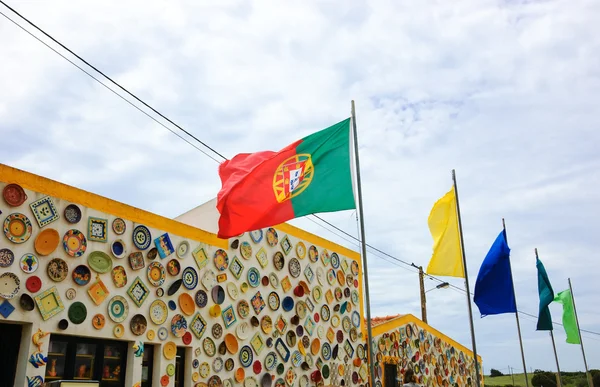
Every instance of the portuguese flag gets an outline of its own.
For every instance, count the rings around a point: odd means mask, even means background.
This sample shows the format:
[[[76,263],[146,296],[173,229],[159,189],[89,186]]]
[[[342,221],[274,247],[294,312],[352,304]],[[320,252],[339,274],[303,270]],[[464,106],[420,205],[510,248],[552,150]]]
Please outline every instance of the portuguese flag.
[[[280,224],[291,219],[314,213],[339,211],[355,208],[350,161],[350,118],[310,135],[291,144],[278,152],[268,151],[246,154],[239,154],[221,164],[218,171],[223,185],[217,197],[217,208],[220,213],[218,237],[229,238],[246,232]]]

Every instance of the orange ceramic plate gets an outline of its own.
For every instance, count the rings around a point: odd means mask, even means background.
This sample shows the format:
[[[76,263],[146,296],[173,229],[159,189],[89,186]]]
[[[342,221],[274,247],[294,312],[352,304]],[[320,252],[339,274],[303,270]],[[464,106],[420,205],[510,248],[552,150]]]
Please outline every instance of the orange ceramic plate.
[[[41,231],[36,238],[34,245],[36,251],[39,255],[46,256],[51,254],[57,248],[60,241],[60,237],[58,231],[54,229],[46,229]]]
[[[189,316],[191,316],[195,311],[195,303],[192,297],[187,293],[182,293],[179,297],[179,305],[183,313]]]
[[[101,314],[97,314],[93,317],[92,321],[93,327],[98,330],[103,328],[105,324],[105,317]]]
[[[239,346],[238,342],[236,338],[233,334],[229,333],[225,335],[224,339],[226,347],[226,348],[230,354],[234,354],[238,352]]]
[[[316,338],[312,341],[311,348],[311,352],[315,357],[320,351],[320,340],[317,338]]]

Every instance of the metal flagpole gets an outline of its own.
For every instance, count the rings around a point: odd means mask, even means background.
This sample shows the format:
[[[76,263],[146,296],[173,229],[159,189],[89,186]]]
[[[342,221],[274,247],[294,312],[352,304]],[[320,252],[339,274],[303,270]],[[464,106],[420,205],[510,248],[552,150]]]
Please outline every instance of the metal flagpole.
[[[375,387],[375,382],[374,361],[373,342],[371,325],[370,302],[366,249],[364,218],[362,198],[358,145],[358,139],[356,127],[356,120],[354,99],[351,102],[351,116],[354,147],[356,173],[357,191],[357,203],[359,218],[360,231],[361,251],[363,271],[365,295],[368,344],[370,386]]]
[[[562,379],[560,371],[560,367],[559,365],[557,353],[556,349],[555,342],[553,334],[553,330],[551,330],[549,331],[552,342],[554,353],[556,361],[557,369],[558,373],[557,374],[558,383],[558,387],[561,387],[562,385]]]
[[[526,368],[526,364],[522,339],[520,324],[518,313],[517,306],[516,294],[514,286],[514,281],[512,273],[512,268],[509,259],[509,269],[511,277],[512,287],[515,304],[515,315],[517,327],[520,346],[522,361],[524,369],[524,373],[526,385],[526,387],[529,387],[529,383]],[[504,235],[507,240],[506,231],[505,220],[506,219],[502,218],[502,223]]]
[[[464,273],[465,277],[465,285],[467,300],[470,327],[472,342],[475,370],[476,387],[480,387],[479,364],[477,357],[476,344],[472,311],[471,300],[470,296],[471,296],[469,284],[465,251],[460,210],[458,193],[455,170],[453,168],[452,172],[453,186],[455,195],[459,232]]]
[[[562,379],[561,374],[557,352],[553,333],[553,329],[552,328],[549,332],[551,337],[554,354],[557,367],[558,382],[558,387],[562,387]],[[534,250],[535,252],[536,260],[539,259],[538,251],[536,247]]]
[[[589,372],[586,358],[581,334],[580,327],[578,319],[573,292],[570,278],[568,278],[569,287],[571,295],[573,306],[576,321],[582,353],[589,387],[593,387],[593,381]]]

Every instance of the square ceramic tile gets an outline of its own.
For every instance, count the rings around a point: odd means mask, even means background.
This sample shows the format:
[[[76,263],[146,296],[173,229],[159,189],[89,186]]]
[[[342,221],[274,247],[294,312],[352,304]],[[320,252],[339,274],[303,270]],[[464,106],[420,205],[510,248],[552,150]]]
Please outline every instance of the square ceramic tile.
[[[205,331],[207,326],[207,322],[204,319],[200,314],[201,313],[196,313],[196,314],[192,319],[190,323],[190,330],[193,332],[197,339],[200,339],[203,335]]]
[[[192,253],[192,255],[197,265],[199,270],[201,270],[207,265],[208,261],[208,259],[205,250],[200,246],[198,246]]]
[[[107,242],[108,219],[97,218],[93,217],[88,217],[88,240],[102,242]]]
[[[240,260],[235,255],[234,257],[230,265],[229,264],[229,269],[236,279],[239,279],[243,273],[244,267]]]
[[[161,258],[162,259],[166,258],[174,252],[174,248],[169,236],[167,232],[154,240],[155,245]]]
[[[308,265],[305,267],[304,274],[309,283],[313,283],[312,282],[314,278],[314,273],[310,265]]]
[[[261,314],[260,313],[264,308],[265,307],[265,303],[261,295],[260,291],[258,291],[251,299],[251,303],[253,307],[256,314],[257,315]]]
[[[61,299],[56,286],[54,286],[34,297],[35,301],[44,321],[45,321],[59,313],[64,310],[64,306]]]
[[[1,304],[0,305],[0,316],[1,314],[4,318],[8,318],[10,315],[15,309],[13,305],[7,300],[3,300],[5,301]]]
[[[261,247],[259,251],[256,253],[256,257],[258,261],[262,268],[264,268],[267,266],[268,262],[267,254],[265,249],[263,248],[265,247]]]
[[[30,207],[40,227],[43,227],[59,219],[59,215],[57,210],[51,198],[52,197],[47,196],[30,204]]]
[[[289,253],[292,249],[292,245],[287,235],[281,239],[280,244],[285,255],[288,255]]]
[[[257,332],[252,339],[250,343],[256,354],[256,355],[260,355],[265,346],[265,344],[264,340],[261,335],[260,332]]]
[[[148,296],[149,294],[149,290],[145,284],[141,280],[138,276],[132,283],[127,292],[127,293],[136,305],[140,307]]]
[[[230,306],[224,309],[222,313],[222,316],[224,324],[226,329],[228,328],[236,322],[236,317],[232,306],[230,304]]]

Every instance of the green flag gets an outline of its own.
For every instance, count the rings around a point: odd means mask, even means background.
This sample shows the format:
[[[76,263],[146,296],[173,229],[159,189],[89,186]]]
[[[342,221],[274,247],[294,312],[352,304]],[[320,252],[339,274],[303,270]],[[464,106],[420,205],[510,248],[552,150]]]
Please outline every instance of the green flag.
[[[571,291],[568,289],[557,294],[553,301],[563,304],[563,315],[562,320],[563,324],[567,337],[566,342],[572,344],[580,344],[580,340],[574,308],[572,294],[571,296]]]
[[[536,258],[536,265],[538,273],[539,310],[537,326],[537,330],[553,330],[553,326],[551,318],[551,314],[548,306],[554,299],[554,293],[546,272],[545,268],[539,258]]]

